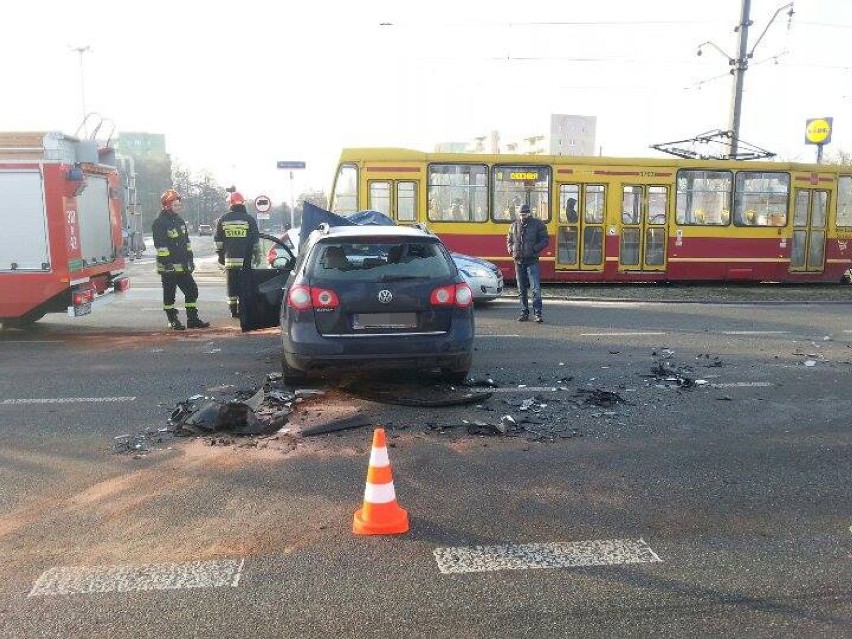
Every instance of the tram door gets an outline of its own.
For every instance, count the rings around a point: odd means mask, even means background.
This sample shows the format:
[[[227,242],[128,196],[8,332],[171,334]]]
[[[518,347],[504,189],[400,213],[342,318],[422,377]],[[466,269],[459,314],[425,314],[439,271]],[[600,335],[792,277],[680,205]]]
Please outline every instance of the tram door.
[[[577,270],[600,271],[604,265],[604,232],[606,193],[606,184],[559,184],[559,213],[557,231],[557,247],[556,270]]]
[[[418,221],[417,214],[418,194],[417,190],[418,182],[413,180],[372,179],[368,181],[368,210],[380,212],[392,218],[399,224],[413,224]]]
[[[822,272],[824,267],[826,228],[829,193],[824,190],[800,188],[795,190],[795,207],[793,221],[793,234],[792,238],[790,272]]]
[[[625,271],[653,271],[665,269],[668,198],[668,188],[664,186],[624,185],[622,189],[621,214],[621,228],[619,254],[619,268]]]

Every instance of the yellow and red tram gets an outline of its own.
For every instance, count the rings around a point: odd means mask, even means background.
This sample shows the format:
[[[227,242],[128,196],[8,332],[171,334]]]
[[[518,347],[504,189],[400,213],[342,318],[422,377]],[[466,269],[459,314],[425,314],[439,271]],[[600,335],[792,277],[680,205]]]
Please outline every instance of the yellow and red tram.
[[[852,167],[771,162],[552,156],[423,153],[412,149],[344,149],[332,188],[331,209],[339,213],[368,209],[383,212],[401,224],[424,223],[452,250],[481,257],[498,264],[507,279],[514,279],[514,267],[504,245],[508,226],[523,203],[547,224],[551,240],[541,259],[542,281],[553,282],[746,281],[803,282],[838,282],[847,278],[852,266]]]

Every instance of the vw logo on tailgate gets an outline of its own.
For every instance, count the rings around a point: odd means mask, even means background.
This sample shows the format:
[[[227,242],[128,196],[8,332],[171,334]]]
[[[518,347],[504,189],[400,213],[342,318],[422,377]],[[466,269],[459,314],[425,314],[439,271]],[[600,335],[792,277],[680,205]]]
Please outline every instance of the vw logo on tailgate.
[[[391,302],[393,298],[393,296],[390,290],[385,289],[378,292],[378,300],[380,303],[387,304]]]

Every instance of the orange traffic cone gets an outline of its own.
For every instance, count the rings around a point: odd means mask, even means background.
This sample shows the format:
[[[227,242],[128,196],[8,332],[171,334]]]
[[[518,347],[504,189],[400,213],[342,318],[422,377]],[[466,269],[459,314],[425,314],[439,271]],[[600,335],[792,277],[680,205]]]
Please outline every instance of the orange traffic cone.
[[[354,513],[353,532],[359,535],[381,535],[405,533],[409,530],[408,512],[397,504],[386,444],[384,428],[375,428],[362,508]]]

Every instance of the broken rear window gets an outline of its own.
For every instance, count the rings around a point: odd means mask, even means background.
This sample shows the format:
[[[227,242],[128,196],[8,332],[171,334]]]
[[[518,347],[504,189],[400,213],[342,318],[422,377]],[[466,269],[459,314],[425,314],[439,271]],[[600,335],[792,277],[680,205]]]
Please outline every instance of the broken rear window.
[[[450,276],[452,272],[449,259],[441,244],[431,241],[401,241],[393,237],[390,241],[374,240],[338,242],[324,242],[317,245],[310,270],[311,274],[317,278],[365,282],[376,282],[415,279],[441,278]]]

